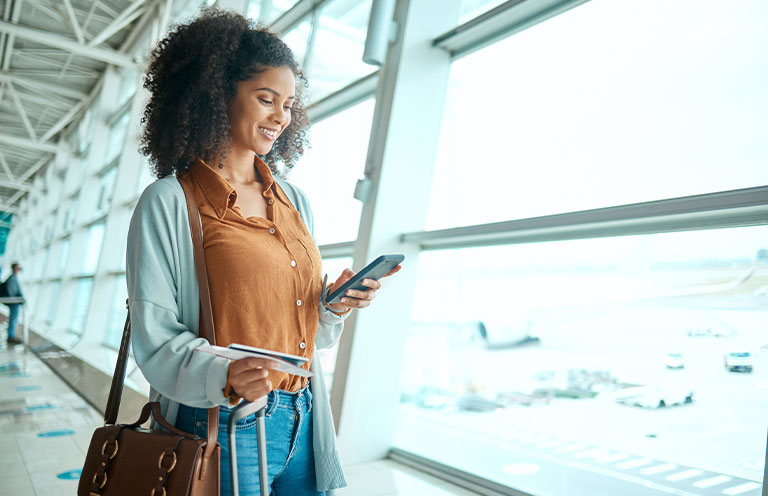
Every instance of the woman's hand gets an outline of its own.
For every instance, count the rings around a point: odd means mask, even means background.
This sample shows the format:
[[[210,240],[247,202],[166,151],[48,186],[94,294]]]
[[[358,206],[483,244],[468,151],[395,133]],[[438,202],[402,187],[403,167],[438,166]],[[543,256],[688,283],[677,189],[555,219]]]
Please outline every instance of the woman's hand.
[[[247,401],[252,402],[268,394],[272,389],[272,385],[268,378],[267,360],[259,358],[243,358],[230,363],[228,370],[227,380],[233,391]]]
[[[338,303],[327,305],[337,312],[344,312],[351,308],[364,308],[370,305],[375,296],[377,291],[381,288],[381,283],[377,280],[367,278],[362,281],[363,285],[369,288],[367,291],[353,290],[348,290],[343,298]],[[329,294],[336,288],[341,286],[355,275],[355,272],[348,268],[346,268],[329,290]],[[388,277],[398,272],[403,266],[398,265],[382,277]]]

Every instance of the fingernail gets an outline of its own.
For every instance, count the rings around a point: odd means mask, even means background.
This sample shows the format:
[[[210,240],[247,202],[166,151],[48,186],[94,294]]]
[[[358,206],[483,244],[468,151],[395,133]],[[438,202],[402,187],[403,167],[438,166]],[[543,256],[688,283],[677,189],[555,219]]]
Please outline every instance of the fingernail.
[[[347,292],[346,290],[346,295],[350,296],[354,293],[353,292],[352,290],[348,290]]]

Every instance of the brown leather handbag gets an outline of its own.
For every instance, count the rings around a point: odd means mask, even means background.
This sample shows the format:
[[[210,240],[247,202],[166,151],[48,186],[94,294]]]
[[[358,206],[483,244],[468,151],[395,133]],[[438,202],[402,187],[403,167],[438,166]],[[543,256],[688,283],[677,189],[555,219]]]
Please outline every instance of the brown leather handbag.
[[[208,434],[206,439],[181,431],[162,418],[159,402],[148,402],[143,408],[139,419],[132,424],[116,424],[126,370],[126,366],[131,327],[129,314],[126,321],[105,414],[105,426],[95,430],[91,440],[78,486],[78,496],[132,496],[137,495],[160,496],[219,496],[220,446],[217,441],[219,408],[211,408],[208,412]],[[187,203],[201,303],[201,336],[215,345],[210,294],[202,244],[202,232],[199,213],[187,185],[182,183]],[[165,430],[149,430],[141,427],[151,416]]]

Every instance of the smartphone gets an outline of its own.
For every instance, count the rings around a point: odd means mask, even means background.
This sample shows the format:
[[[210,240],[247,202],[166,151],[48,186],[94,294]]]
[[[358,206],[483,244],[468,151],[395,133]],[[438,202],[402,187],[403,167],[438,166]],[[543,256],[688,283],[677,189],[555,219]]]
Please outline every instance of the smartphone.
[[[346,295],[346,291],[351,289],[365,291],[371,289],[361,283],[365,279],[371,279],[378,280],[402,262],[405,257],[401,254],[394,254],[392,255],[382,255],[373,261],[357,273],[349,280],[342,285],[327,296],[326,303],[330,304],[337,303]]]

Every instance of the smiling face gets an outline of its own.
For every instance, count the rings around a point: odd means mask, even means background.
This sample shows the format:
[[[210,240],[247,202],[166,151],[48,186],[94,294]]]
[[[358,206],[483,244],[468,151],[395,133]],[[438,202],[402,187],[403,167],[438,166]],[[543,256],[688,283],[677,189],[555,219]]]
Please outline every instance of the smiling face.
[[[229,105],[229,114],[232,143],[232,149],[249,150],[260,155],[265,155],[271,150],[274,143],[291,122],[291,107],[295,101],[296,78],[289,67],[268,67],[255,77],[237,83],[237,91]]]

